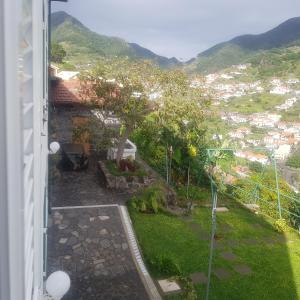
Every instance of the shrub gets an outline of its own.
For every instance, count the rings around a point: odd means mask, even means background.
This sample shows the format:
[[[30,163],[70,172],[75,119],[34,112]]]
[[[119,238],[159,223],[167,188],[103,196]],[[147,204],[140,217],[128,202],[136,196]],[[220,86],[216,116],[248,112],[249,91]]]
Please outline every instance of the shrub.
[[[119,165],[119,169],[123,172],[135,172],[136,170],[136,166],[132,160],[128,159],[121,159]]]
[[[282,218],[277,220],[274,223],[274,227],[277,232],[282,233],[287,232],[289,231],[289,227],[285,219]]]
[[[140,177],[147,176],[146,172],[137,162],[132,160],[127,159],[125,160],[121,160],[120,163],[120,167],[117,165],[115,160],[106,160],[105,164],[109,172],[114,176],[123,176],[127,177],[136,176]]]
[[[174,276],[179,275],[182,273],[179,266],[171,256],[168,256],[164,254],[160,255],[158,255],[151,258],[152,259],[148,261],[149,266],[154,272],[158,272],[160,274],[164,276]]]
[[[159,185],[156,186],[152,186],[145,189],[137,196],[134,197],[130,200],[129,205],[131,208],[137,211],[147,213],[157,213],[164,205],[165,207],[166,199],[164,188]]]
[[[183,276],[177,276],[173,278],[175,279],[174,280],[178,281],[183,291],[183,295],[184,299],[189,300],[196,300],[197,298],[197,294],[191,279]]]
[[[295,201],[290,204],[289,211],[291,213],[290,215],[290,219],[289,219],[291,226],[298,230],[300,229],[300,218],[297,216],[300,216],[300,203]]]
[[[287,166],[295,168],[300,168],[300,154],[296,154],[288,158],[287,162],[286,163]]]

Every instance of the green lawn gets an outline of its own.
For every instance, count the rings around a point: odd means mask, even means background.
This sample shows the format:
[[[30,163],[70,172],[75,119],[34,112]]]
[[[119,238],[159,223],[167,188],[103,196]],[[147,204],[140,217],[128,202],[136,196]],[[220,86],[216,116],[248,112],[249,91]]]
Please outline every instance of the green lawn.
[[[232,276],[224,281],[212,275],[210,299],[237,299],[241,300],[270,299],[284,300],[300,299],[300,239],[295,232],[282,235],[274,231],[270,221],[260,216],[255,215],[240,207],[236,203],[228,206],[231,210],[226,213],[218,213],[217,219],[218,223],[217,229],[218,247],[215,251],[213,263],[213,268],[225,268],[232,272]],[[211,209],[202,207],[195,210],[191,218],[182,218],[168,215],[162,213],[155,215],[137,213],[133,211],[130,212],[138,239],[146,262],[153,277],[157,279],[165,276],[149,262],[162,254],[169,257],[178,264],[185,277],[194,272],[203,272],[207,274],[209,249],[209,241],[203,237],[203,232],[209,232],[211,221]],[[233,270],[233,266],[241,264],[248,265],[252,270],[252,275],[241,275]],[[221,257],[221,252],[230,252],[236,254],[237,260],[230,262]],[[197,291],[198,299],[204,299],[205,285],[195,285]],[[263,240],[267,237],[272,238],[277,243],[269,244]],[[248,243],[249,239],[256,240],[252,245]],[[230,229],[225,230],[223,224],[227,224]],[[184,297],[171,297],[175,299],[184,299]],[[199,224],[200,232],[195,224]]]
[[[259,94],[248,95],[240,97],[236,97],[230,100],[227,104],[222,103],[219,108],[222,110],[234,112],[245,113],[255,113],[264,112],[269,110],[273,111],[275,108],[275,106],[284,103],[285,99],[284,96],[265,93]]]

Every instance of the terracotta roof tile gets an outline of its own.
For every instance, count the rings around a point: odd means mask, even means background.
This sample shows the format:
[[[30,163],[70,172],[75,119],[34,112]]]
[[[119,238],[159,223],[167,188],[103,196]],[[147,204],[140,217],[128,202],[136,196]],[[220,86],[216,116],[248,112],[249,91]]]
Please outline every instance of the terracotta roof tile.
[[[63,104],[61,105],[70,104],[80,104],[82,101],[80,94],[80,82],[77,78],[76,79],[66,81],[62,80],[57,80],[52,83],[51,91],[52,91],[51,95],[52,95],[51,99],[54,104]]]

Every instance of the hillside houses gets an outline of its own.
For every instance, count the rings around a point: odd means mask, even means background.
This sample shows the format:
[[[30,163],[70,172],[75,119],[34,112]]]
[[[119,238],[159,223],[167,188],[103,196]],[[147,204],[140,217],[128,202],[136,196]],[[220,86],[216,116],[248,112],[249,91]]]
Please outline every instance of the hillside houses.
[[[287,99],[284,103],[275,107],[278,110],[284,110],[286,111],[294,105],[298,100],[298,98],[294,97]]]
[[[281,117],[280,115],[267,113],[257,113],[251,115],[250,125],[255,126],[261,128],[273,128],[279,121]]]
[[[291,146],[286,144],[280,146],[274,151],[275,157],[275,158],[279,160],[283,160],[287,158],[291,151]]]
[[[258,162],[264,165],[268,164],[269,163],[269,159],[266,155],[259,153],[255,153],[251,151],[237,151],[234,153],[236,157],[242,158],[252,162]]]
[[[251,130],[249,128],[245,127],[241,127],[239,128],[234,131],[230,131],[228,134],[231,138],[236,139],[244,139],[247,135],[251,133]]]

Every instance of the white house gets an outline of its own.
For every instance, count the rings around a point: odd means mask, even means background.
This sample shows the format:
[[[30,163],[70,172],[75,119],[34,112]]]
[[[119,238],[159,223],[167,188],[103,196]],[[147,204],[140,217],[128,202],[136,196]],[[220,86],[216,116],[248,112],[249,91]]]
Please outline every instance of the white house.
[[[291,146],[287,144],[283,144],[285,145],[281,145],[277,148],[279,149],[276,149],[274,155],[275,153],[275,158],[281,160],[283,160],[287,158],[290,153],[291,149]]]
[[[80,73],[76,71],[61,71],[57,73],[57,77],[61,78],[63,80],[69,80],[77,78],[77,75]]]
[[[0,5],[0,89],[1,98],[0,123],[0,234],[0,300],[30,300],[43,299],[44,279],[45,272],[47,213],[47,169],[48,147],[48,16],[49,4],[48,0],[1,0]]]

